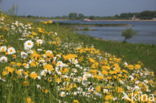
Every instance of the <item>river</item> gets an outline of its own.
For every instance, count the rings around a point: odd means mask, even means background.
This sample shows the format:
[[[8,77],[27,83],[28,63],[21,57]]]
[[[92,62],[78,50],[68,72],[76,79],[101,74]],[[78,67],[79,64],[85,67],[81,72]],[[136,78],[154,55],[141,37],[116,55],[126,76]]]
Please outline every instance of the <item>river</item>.
[[[127,41],[131,43],[135,43],[152,44],[156,44],[156,21],[89,21],[89,22],[78,20],[68,20],[64,21],[58,21],[63,23],[84,24],[128,24],[131,26],[91,26],[88,31],[84,31],[83,28],[85,27],[79,27],[80,30],[78,31],[77,32],[81,34],[84,34],[99,38],[106,40],[121,41],[125,40],[123,39],[125,38],[121,36],[122,31],[130,27],[136,31],[137,31],[137,35],[136,35]]]

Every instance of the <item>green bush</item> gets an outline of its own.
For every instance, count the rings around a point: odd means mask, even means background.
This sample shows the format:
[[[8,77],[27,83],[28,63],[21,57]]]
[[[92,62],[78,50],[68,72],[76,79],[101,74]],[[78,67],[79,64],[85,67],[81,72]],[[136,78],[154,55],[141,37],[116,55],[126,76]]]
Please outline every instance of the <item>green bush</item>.
[[[131,28],[129,28],[123,31],[122,32],[122,36],[125,38],[124,41],[125,42],[129,39],[133,37],[133,36],[137,34],[137,32]]]

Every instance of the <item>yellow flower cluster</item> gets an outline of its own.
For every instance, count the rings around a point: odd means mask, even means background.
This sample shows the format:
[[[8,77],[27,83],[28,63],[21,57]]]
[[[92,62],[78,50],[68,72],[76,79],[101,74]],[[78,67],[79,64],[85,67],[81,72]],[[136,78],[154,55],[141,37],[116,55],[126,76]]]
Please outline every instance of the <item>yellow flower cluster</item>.
[[[54,22],[51,20],[47,20],[49,21],[42,21],[43,24],[52,24]]]
[[[78,56],[75,54],[66,54],[68,55],[63,55],[63,58],[66,60],[74,59]]]

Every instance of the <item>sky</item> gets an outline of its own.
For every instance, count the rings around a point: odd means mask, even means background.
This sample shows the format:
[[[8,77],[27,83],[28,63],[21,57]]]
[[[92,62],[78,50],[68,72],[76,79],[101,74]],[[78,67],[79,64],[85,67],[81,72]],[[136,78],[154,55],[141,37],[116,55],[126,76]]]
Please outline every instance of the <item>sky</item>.
[[[13,5],[17,5],[18,7],[18,15],[24,15],[43,16],[48,16],[46,17],[55,16],[59,16],[68,15],[68,13],[73,12],[82,13],[89,16],[91,15],[98,16],[114,16],[112,15],[128,12],[140,12],[146,10],[156,10],[156,0],[1,0],[0,7],[2,10],[6,10],[12,6]]]

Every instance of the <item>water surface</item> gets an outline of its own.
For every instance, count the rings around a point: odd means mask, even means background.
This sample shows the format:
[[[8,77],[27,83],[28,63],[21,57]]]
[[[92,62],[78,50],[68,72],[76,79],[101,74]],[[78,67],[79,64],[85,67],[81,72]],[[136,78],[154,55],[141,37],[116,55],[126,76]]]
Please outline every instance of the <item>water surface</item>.
[[[122,31],[126,29],[131,27],[133,29],[137,31],[137,35],[128,40],[128,42],[133,43],[137,43],[152,44],[156,44],[156,21],[92,21],[88,22],[77,20],[69,20],[65,21],[58,21],[61,22],[66,23],[70,23],[87,24],[128,24],[131,26],[106,26],[98,27],[100,26],[89,27],[90,31],[82,31],[84,30],[77,31],[78,33],[83,34],[84,34],[99,38],[106,40],[108,40],[123,41],[124,39],[125,38],[121,36]],[[78,28],[82,29],[85,27],[80,27]]]

